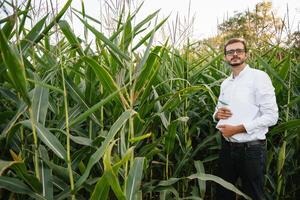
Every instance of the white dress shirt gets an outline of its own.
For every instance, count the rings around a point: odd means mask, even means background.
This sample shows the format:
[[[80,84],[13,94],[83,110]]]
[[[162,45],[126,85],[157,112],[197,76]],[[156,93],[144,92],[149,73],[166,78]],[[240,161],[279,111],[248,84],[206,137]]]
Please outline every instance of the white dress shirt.
[[[261,140],[266,139],[265,135],[268,131],[268,127],[272,126],[276,124],[278,119],[278,109],[273,85],[270,78],[267,73],[263,72],[263,71],[251,68],[247,65],[239,74],[239,75],[234,78],[232,74],[222,82],[220,90],[220,94],[218,104],[213,115],[214,118],[217,111],[217,108],[222,107],[224,102],[230,106],[235,104],[235,102],[244,102],[246,106],[250,104],[256,106],[258,111],[255,116],[252,120],[243,120],[243,117],[241,120],[247,132],[237,134],[225,139],[231,142],[245,142],[257,140]],[[242,110],[240,113],[244,111]]]

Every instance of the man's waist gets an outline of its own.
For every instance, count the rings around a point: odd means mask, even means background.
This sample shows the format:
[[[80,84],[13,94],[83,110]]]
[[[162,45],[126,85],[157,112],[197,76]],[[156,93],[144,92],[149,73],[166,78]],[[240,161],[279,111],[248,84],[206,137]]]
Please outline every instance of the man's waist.
[[[246,147],[255,146],[262,145],[266,145],[266,140],[256,140],[244,142],[232,142],[228,141],[223,138],[222,141],[224,145],[228,145],[232,147]]]

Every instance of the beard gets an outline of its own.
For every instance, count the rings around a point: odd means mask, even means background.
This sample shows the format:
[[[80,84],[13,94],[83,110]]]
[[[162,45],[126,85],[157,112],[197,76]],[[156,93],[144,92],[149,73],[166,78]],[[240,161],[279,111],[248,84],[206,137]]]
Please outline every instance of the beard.
[[[242,62],[234,63],[228,63],[233,67],[234,67],[242,65],[244,62],[245,61],[240,61]]]
[[[235,57],[231,59],[232,60],[227,63],[233,67],[236,67],[242,65],[244,62],[244,60],[243,60],[238,57]],[[236,62],[232,63],[231,61],[236,59],[239,59],[240,62]]]

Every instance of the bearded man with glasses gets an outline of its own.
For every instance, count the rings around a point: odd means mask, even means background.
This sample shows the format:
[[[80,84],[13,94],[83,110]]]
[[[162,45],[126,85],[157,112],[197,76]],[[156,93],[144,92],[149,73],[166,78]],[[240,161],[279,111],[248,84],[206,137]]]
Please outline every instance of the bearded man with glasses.
[[[231,38],[224,46],[225,60],[231,68],[232,74],[222,82],[220,90],[219,100],[213,115],[214,120],[218,121],[217,127],[222,135],[222,143],[218,163],[218,176],[231,183],[236,184],[238,178],[240,178],[242,187],[241,190],[251,198],[256,200],[265,199],[264,190],[264,179],[266,163],[266,136],[269,127],[275,125],[278,119],[278,109],[273,85],[268,74],[260,70],[253,68],[246,64],[247,54],[247,49],[245,41],[241,38]],[[216,193],[217,199],[227,200],[236,199],[236,194],[219,185],[218,184]]]

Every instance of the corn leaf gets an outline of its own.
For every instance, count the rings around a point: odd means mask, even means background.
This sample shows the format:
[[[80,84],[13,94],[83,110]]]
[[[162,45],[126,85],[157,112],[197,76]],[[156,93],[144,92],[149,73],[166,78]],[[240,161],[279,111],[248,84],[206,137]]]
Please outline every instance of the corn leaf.
[[[3,60],[7,68],[12,81],[13,81],[15,88],[21,95],[27,105],[31,105],[31,103],[30,99],[28,95],[27,88],[25,73],[25,68],[20,55],[18,53],[16,49],[9,45],[9,43],[4,34],[2,30],[0,32],[0,48]]]
[[[41,177],[42,189],[42,193],[44,197],[48,200],[53,200],[53,182],[52,169],[50,169],[48,165],[43,161],[42,161],[40,166],[42,170],[41,171],[42,175]],[[49,158],[48,153],[46,149],[43,145],[39,145],[39,149],[41,157],[45,158],[45,159],[49,160]]]
[[[100,109],[100,107],[111,101],[120,91],[119,89],[118,91],[116,91],[111,94],[107,97],[96,104],[87,110],[76,118],[70,122],[70,126],[72,126],[81,122],[91,115],[93,113],[99,109]]]
[[[198,179],[198,182],[200,194],[201,198],[204,198],[205,197],[206,187],[206,182],[202,180]],[[205,174],[205,171],[203,163],[199,160],[198,161],[194,161],[194,164],[198,174],[200,173]]]
[[[11,166],[15,164],[22,163],[22,161],[10,161],[0,160],[0,176],[3,176],[5,171],[11,167]]]
[[[107,181],[114,192],[118,200],[125,200],[126,198],[121,188],[121,186],[116,174],[112,167],[111,160],[111,152],[116,140],[109,145],[109,146],[103,157],[104,169],[105,176],[104,176]]]
[[[110,186],[105,177],[106,174],[105,174],[100,178],[99,179],[95,187],[91,196],[90,200],[98,200],[107,199],[108,197],[109,192],[110,188]]]
[[[129,200],[133,200],[137,199],[136,196],[140,188],[141,183],[142,179],[143,169],[144,161],[144,157],[136,157],[134,160],[133,165],[130,169],[127,181],[126,182],[126,199]]]
[[[52,20],[49,24],[49,25],[45,27],[41,34],[37,35],[39,36],[35,38],[33,42],[34,43],[36,44],[37,43],[46,36],[53,26],[58,23],[61,18],[65,13],[68,9],[72,2],[72,0],[68,0],[60,11]]]
[[[119,90],[119,88],[115,81],[113,79],[109,72],[100,64],[93,59],[85,56],[85,57],[81,58],[95,71],[95,73],[98,79],[106,90],[111,93],[115,93],[114,92]],[[121,93],[119,93],[118,100],[120,104],[125,103],[124,107],[125,106],[128,106],[127,102],[125,102],[125,98],[123,97]],[[121,101],[122,100],[124,101]]]
[[[112,51],[116,52],[120,57],[126,59],[126,60],[130,60],[129,56],[127,54],[120,50],[121,49],[110,40],[106,37],[105,38],[104,34],[98,31],[93,27],[90,25],[85,21],[79,17],[77,16],[84,25],[94,34],[96,38],[101,40],[102,41],[108,46],[110,47]]]
[[[25,53],[29,47],[34,46],[34,42],[36,38],[38,38],[40,33],[46,22],[48,15],[47,15],[44,17],[38,22],[35,25],[25,37],[21,41],[21,48],[24,55],[24,51]]]
[[[63,33],[66,37],[72,47],[73,48],[77,51],[80,56],[84,56],[84,53],[80,44],[73,31],[72,31],[70,26],[67,21],[63,20],[62,19],[59,23],[59,25]]]
[[[269,133],[270,134],[282,133],[287,130],[296,128],[300,127],[300,119],[294,119],[292,120],[291,120],[287,122],[282,123],[279,125],[273,128]]]
[[[198,173],[196,174],[194,174],[187,177],[189,179],[199,179],[203,181],[212,181],[217,183],[229,190],[230,190],[242,196],[246,199],[251,199],[250,197],[243,193],[232,184],[226,181],[221,178],[210,174]]]
[[[46,117],[49,103],[49,91],[47,88],[43,88],[38,86],[38,87],[35,88],[33,92],[32,109],[35,120],[43,125],[45,125]]]
[[[46,200],[44,197],[37,193],[35,193],[31,190],[30,189],[26,184],[19,180],[20,179],[10,177],[0,176],[0,188],[3,188],[12,192],[22,194],[26,194],[32,197],[32,198]]]
[[[66,151],[63,146],[60,142],[57,137],[56,137],[46,128],[41,124],[35,121],[33,122],[38,134],[38,136],[45,145],[49,148],[60,158],[64,160],[66,160]],[[23,124],[26,127],[32,129],[31,122],[28,120],[26,120],[19,123]]]
[[[133,114],[134,116],[134,111],[128,110],[126,112],[125,110],[122,114],[112,126],[105,139],[97,150],[90,158],[88,162],[87,167],[84,173],[76,183],[76,188],[77,188],[83,184],[85,182],[89,175],[92,168],[102,157],[106,151],[110,142],[111,142],[117,133],[121,128],[127,121]]]
[[[147,34],[138,42],[139,43],[135,45],[132,49],[132,51],[136,50],[138,48],[148,40],[153,34],[155,32],[167,21],[168,17],[164,19],[157,25]]]

